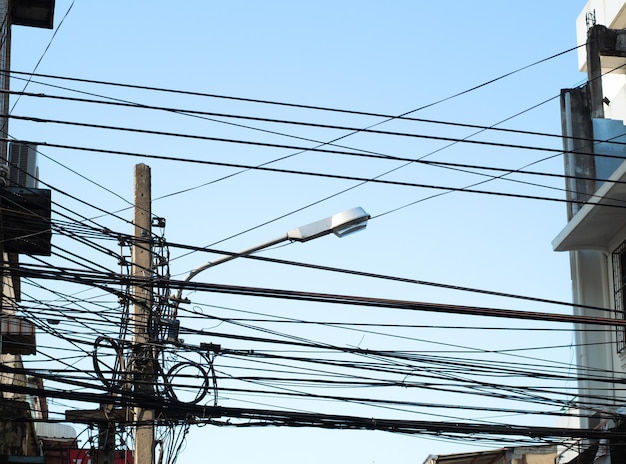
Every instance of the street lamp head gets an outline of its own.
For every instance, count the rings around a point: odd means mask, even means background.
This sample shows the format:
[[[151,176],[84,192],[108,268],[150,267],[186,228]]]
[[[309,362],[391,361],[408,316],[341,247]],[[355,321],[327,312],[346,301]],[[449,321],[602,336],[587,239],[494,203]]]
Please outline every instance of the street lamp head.
[[[287,233],[287,239],[294,241],[305,242],[332,233],[339,237],[343,237],[364,229],[370,217],[361,207],[356,207],[329,217],[292,230]]]

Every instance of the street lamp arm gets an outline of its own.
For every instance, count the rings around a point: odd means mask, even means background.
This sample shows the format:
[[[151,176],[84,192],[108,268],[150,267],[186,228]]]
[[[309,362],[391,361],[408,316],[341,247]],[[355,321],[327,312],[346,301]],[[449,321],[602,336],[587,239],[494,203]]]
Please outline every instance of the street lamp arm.
[[[356,207],[321,220],[293,229],[281,236],[235,253],[230,254],[204,264],[196,268],[189,272],[183,281],[187,282],[204,270],[240,257],[244,257],[253,253],[276,245],[286,241],[293,241],[304,242],[333,233],[339,237],[343,237],[365,228],[370,217],[362,208]]]
[[[227,255],[206,263],[190,271],[183,280],[185,282],[189,282],[197,275],[205,270],[220,264],[222,264],[240,257],[244,257],[258,251],[281,243],[290,240],[289,234],[284,235],[246,249]],[[175,301],[179,302],[182,297],[182,289],[181,287],[174,298]]]
[[[329,217],[292,230],[281,236],[235,253],[230,254],[204,264],[194,269],[187,274],[183,281],[188,282],[202,271],[237,258],[247,256],[257,251],[268,248],[286,241],[292,241],[305,242],[333,233],[340,238],[361,230],[365,228],[370,217],[361,207],[356,207]],[[177,291],[177,295],[171,298],[175,301],[173,313],[173,318],[176,318],[178,306],[182,298],[182,288]]]
[[[288,234],[284,235],[268,241],[240,251],[235,253],[229,254],[222,257],[206,263],[190,271],[183,281],[187,282],[189,281],[194,277],[201,272],[207,269],[240,257],[244,257],[258,251],[281,243],[290,240]]]

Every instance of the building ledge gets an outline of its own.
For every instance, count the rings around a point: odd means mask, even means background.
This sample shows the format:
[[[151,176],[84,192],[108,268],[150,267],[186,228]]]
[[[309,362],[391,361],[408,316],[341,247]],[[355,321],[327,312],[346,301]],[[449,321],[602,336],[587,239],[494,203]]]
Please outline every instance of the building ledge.
[[[0,317],[0,354],[16,354],[27,355],[36,354],[36,331],[33,323],[23,318],[10,314],[2,314]]]
[[[553,250],[558,251],[589,250],[600,250],[608,253],[618,233],[626,227],[626,176],[626,162],[620,165],[606,182],[601,185],[589,202],[580,209],[552,242]]]

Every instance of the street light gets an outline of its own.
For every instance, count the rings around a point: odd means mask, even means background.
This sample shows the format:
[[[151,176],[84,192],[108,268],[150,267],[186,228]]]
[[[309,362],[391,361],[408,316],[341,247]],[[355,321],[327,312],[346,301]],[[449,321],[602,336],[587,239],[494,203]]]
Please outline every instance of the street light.
[[[192,270],[185,278],[183,282],[187,282],[204,270],[240,257],[247,256],[257,251],[288,241],[306,242],[333,233],[340,238],[364,229],[370,217],[362,208],[357,207],[289,231],[283,235],[268,241],[232,254],[226,255]],[[178,334],[180,324],[177,318],[178,307],[182,299],[182,288],[180,288],[175,296],[171,297],[173,301],[171,318],[162,319],[158,322],[167,330],[166,342],[179,343]],[[143,430],[141,436],[139,435],[140,429],[139,426],[136,430],[136,450],[154,450],[154,429]],[[204,382],[200,390],[201,394],[195,398],[196,402],[203,398],[206,392],[209,379],[205,370],[199,367],[200,375],[195,377]],[[183,362],[175,365],[165,376],[169,378],[171,372],[182,366],[195,366],[195,364]],[[148,462],[154,462],[152,457],[148,457]],[[154,411],[146,410],[154,417]],[[141,416],[138,411],[137,416]],[[147,451],[142,451],[147,455]]]
[[[183,281],[187,282],[204,270],[240,257],[244,257],[260,250],[288,241],[306,242],[333,233],[340,238],[364,229],[371,216],[360,207],[355,207],[332,216],[291,230],[283,235],[268,241],[206,263],[190,271]],[[182,292],[182,287],[173,299],[176,303],[173,316],[175,319],[177,311],[178,304],[181,300]]]

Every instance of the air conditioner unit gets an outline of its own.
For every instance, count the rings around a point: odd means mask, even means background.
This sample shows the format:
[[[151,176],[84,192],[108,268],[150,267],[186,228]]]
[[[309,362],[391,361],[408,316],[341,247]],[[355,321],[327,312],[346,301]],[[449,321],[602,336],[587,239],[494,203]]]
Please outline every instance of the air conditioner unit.
[[[47,189],[35,189],[19,187],[8,187],[0,190],[0,208],[2,212],[0,226],[2,230],[2,243],[4,251],[22,254],[46,256],[51,256],[51,191]]]
[[[12,143],[9,146],[9,187],[38,188],[37,148],[36,144]]]

